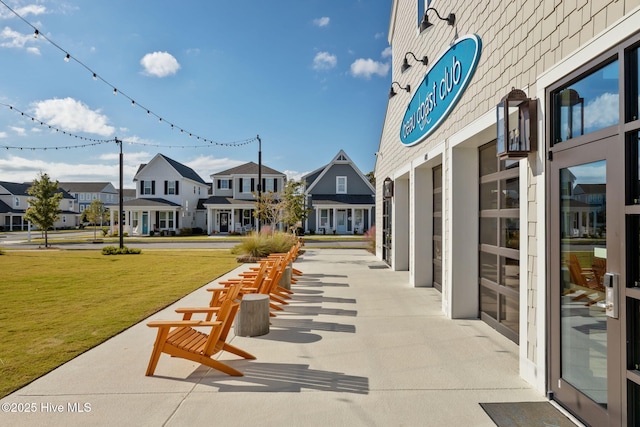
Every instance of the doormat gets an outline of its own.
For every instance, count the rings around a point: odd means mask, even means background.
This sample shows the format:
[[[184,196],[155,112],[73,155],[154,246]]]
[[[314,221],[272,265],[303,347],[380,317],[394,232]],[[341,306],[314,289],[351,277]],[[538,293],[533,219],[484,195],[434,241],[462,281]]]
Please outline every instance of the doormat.
[[[535,426],[548,427],[575,427],[576,425],[550,403],[544,402],[515,402],[493,403],[480,403],[481,406],[498,427],[531,427]]]

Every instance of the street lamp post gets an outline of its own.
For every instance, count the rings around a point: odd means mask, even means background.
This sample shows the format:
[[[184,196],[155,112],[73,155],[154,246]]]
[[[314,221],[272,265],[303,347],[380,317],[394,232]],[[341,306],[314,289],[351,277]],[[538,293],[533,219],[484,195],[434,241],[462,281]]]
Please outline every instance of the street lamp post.
[[[118,140],[116,136],[115,141],[119,146],[120,150],[119,155],[119,209],[118,214],[119,236],[119,245],[120,249],[124,249],[123,232],[123,222],[122,218],[123,208],[123,159],[122,140]]]
[[[257,230],[259,234],[261,227],[261,220],[260,216],[261,212],[261,206],[262,202],[261,198],[262,192],[262,176],[261,171],[262,163],[261,142],[261,138],[257,134],[257,139],[259,144],[258,159],[258,187],[257,185],[258,193],[258,212],[259,214],[257,218]]]

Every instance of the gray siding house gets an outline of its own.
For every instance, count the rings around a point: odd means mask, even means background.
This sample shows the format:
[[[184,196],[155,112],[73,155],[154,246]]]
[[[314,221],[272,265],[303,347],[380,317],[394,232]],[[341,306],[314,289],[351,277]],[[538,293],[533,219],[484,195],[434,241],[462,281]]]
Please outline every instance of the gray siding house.
[[[368,180],[342,149],[330,163],[302,177],[305,186],[306,204],[310,212],[305,225],[305,232],[325,234],[363,234],[374,224],[375,190]]]

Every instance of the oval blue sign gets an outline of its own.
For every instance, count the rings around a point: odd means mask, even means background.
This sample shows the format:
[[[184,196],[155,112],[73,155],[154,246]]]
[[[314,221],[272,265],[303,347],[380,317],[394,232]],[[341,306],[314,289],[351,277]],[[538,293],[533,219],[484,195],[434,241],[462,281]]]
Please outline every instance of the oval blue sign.
[[[465,90],[475,70],[479,60],[481,51],[481,39],[476,35],[469,35],[458,39],[448,50],[443,53],[429,70],[418,87],[406,110],[400,129],[400,138],[403,145],[410,146],[421,142],[441,124],[451,111]]]

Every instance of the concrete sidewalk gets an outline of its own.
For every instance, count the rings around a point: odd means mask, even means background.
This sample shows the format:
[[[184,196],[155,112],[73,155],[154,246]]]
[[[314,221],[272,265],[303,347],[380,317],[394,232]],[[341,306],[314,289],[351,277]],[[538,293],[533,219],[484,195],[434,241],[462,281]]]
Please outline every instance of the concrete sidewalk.
[[[188,361],[162,355],[153,378],[144,375],[157,331],[145,325],[150,319],[178,319],[174,307],[207,305],[210,294],[201,288],[177,303],[69,362],[20,390],[1,400],[0,425],[25,426],[63,425],[68,426],[176,426],[209,425],[240,426],[494,426],[479,402],[541,401],[546,399],[518,376],[517,346],[478,320],[448,320],[441,313],[440,295],[436,290],[409,287],[407,272],[394,272],[363,249],[309,249],[294,265],[305,274],[294,287],[295,293],[289,305],[273,319],[270,334],[260,337],[232,337],[233,344],[255,355],[258,360],[244,360],[225,352],[218,357],[244,373],[245,377],[232,377]],[[235,277],[245,266],[228,273],[227,277]],[[23,413],[6,413],[7,405]]]

